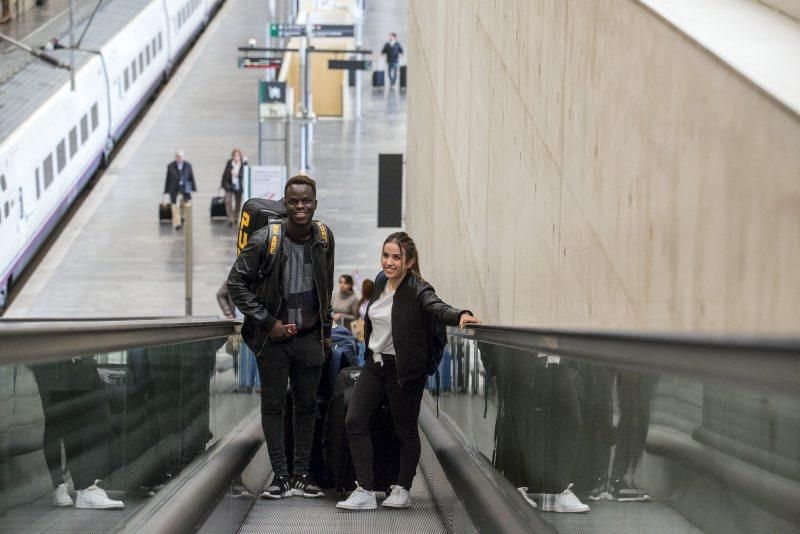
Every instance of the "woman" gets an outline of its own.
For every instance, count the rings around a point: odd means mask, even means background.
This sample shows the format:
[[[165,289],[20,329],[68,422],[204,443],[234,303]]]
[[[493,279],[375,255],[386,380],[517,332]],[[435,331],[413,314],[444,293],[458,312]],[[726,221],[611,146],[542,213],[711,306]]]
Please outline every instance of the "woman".
[[[401,444],[399,477],[388,498],[381,504],[386,507],[403,508],[410,506],[410,489],[420,455],[420,441],[417,425],[421,401],[427,377],[427,347],[431,346],[430,319],[436,319],[448,325],[465,325],[479,322],[469,311],[453,308],[437,297],[432,286],[421,277],[417,249],[412,239],[404,231],[390,235],[384,243],[381,262],[383,270],[376,279],[374,292],[367,309],[365,329],[366,363],[355,385],[348,407],[345,423],[357,479],[357,487],[347,500],[338,503],[337,508],[352,510],[369,510],[377,507],[373,483],[373,452],[369,429],[369,419],[384,396],[388,396],[393,426]]]
[[[246,158],[243,158],[241,151],[237,148],[232,151],[231,158],[226,164],[222,177],[221,186],[225,193],[225,200],[226,214],[229,226],[235,225],[241,208],[243,185],[243,181],[245,177],[245,168],[247,164]]]
[[[361,288],[362,295],[358,308],[358,319],[365,319],[366,315],[367,307],[372,297],[374,289],[374,282],[369,279],[365,279],[362,283],[362,290]]]
[[[348,327],[351,321],[357,318],[359,300],[353,289],[354,283],[352,276],[348,274],[342,274],[339,279],[339,291],[335,291],[332,296],[333,320],[334,324],[340,325]]]

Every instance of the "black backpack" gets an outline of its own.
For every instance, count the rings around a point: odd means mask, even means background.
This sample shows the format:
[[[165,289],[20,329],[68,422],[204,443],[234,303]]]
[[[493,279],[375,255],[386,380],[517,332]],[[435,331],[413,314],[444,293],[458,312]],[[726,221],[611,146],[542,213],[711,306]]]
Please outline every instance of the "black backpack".
[[[267,265],[262,270],[262,276],[272,268],[272,263],[281,245],[283,224],[288,215],[283,200],[273,200],[261,198],[252,198],[243,203],[237,242],[237,255],[241,253],[254,233],[264,227],[269,226],[268,236],[266,241],[269,258]],[[317,225],[324,243],[326,252],[328,245],[328,231],[324,224],[316,220],[312,222]]]

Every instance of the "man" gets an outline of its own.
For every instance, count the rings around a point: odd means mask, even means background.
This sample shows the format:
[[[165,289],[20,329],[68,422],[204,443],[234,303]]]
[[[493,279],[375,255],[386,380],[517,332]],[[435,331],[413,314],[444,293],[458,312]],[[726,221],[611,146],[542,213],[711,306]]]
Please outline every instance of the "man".
[[[381,53],[386,55],[390,85],[390,90],[394,90],[399,62],[399,56],[404,53],[403,48],[397,40],[397,34],[393,32],[389,34],[389,41],[384,46]]]
[[[4,24],[10,22],[12,18],[12,13],[10,4],[10,0],[0,0],[0,24]]]
[[[191,164],[184,159],[184,154],[183,150],[178,150],[175,155],[175,160],[168,165],[167,169],[164,192],[165,195],[169,194],[172,211],[172,220],[175,230],[180,230],[183,223],[183,207],[191,204],[191,194],[196,191],[196,187]]]
[[[308,477],[314,429],[317,391],[324,361],[330,350],[332,315],[331,300],[334,281],[334,235],[328,227],[312,220],[317,206],[315,181],[304,175],[297,175],[286,181],[284,202],[289,218],[279,226],[282,239],[271,239],[278,236],[270,224],[252,234],[231,269],[228,280],[229,294],[236,306],[245,316],[242,332],[243,339],[256,355],[262,389],[261,396],[262,424],[275,477],[270,487],[262,494],[262,498],[279,498],[294,495],[319,498],[323,493]],[[284,413],[286,400],[287,380],[291,381],[294,416],[294,472],[290,481],[284,447]]]

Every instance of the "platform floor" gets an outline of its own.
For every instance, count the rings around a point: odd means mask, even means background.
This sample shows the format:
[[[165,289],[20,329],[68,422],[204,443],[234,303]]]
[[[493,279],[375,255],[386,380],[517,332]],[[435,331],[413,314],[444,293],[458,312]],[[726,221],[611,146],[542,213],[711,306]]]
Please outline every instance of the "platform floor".
[[[235,231],[222,220],[209,220],[210,198],[217,194],[224,165],[233,147],[240,147],[253,163],[257,158],[257,124],[255,113],[257,82],[263,73],[236,69],[237,48],[253,35],[262,43],[268,10],[262,0],[228,0],[113,161],[110,166],[10,306],[7,317],[61,317],[156,316],[184,314],[184,235],[157,221],[157,207],[162,197],[166,167],[177,148],[183,148],[194,168],[198,189],[194,197],[194,315],[219,315],[215,293],[225,279],[235,254]],[[377,229],[377,154],[405,152],[405,93],[372,88],[364,75],[362,120],[320,120],[315,127],[311,175],[318,181],[319,217],[335,231],[337,274],[356,270],[370,278],[379,270],[380,246],[392,229]],[[398,31],[402,42],[406,26],[406,3],[387,0],[368,1],[363,44],[379,51],[390,31]],[[280,162],[283,147],[276,143],[264,145],[268,162]]]

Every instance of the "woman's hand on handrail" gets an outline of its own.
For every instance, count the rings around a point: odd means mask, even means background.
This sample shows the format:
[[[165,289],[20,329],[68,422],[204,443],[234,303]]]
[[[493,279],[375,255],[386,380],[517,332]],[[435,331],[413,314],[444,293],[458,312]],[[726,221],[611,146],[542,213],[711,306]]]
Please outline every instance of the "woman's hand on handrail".
[[[466,325],[471,324],[480,324],[481,322],[480,320],[473,316],[468,312],[463,312],[459,318],[459,328],[465,328]]]

